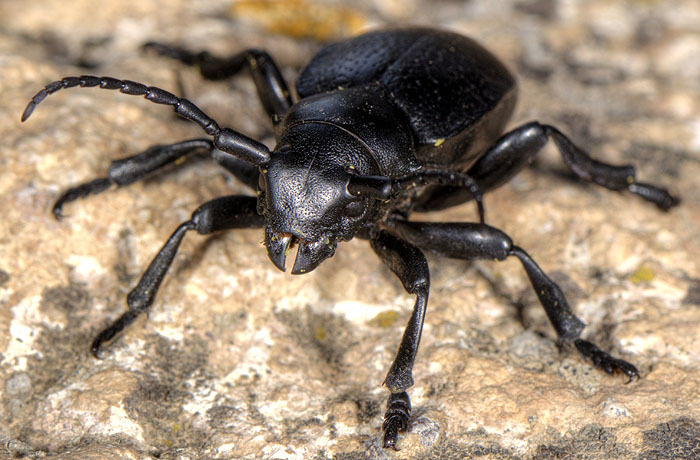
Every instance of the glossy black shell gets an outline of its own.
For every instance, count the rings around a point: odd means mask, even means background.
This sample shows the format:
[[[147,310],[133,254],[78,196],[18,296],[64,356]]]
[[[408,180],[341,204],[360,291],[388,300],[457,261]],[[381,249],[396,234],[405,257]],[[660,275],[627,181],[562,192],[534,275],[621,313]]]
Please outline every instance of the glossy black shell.
[[[363,92],[370,96],[351,99],[393,105],[411,131],[416,159],[423,164],[448,165],[451,169],[466,171],[502,133],[515,105],[516,87],[514,78],[498,59],[476,42],[458,34],[430,29],[411,28],[372,32],[344,41],[328,45],[317,54],[300,74],[296,86],[302,105],[309,98],[332,92],[353,90],[355,94]],[[362,122],[363,118],[354,113],[354,120]],[[288,115],[294,118],[295,107]]]

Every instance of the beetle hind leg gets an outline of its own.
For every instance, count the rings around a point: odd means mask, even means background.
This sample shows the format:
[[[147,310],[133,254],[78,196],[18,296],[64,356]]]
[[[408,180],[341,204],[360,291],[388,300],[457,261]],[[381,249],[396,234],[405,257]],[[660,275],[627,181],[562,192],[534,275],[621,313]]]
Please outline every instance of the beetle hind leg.
[[[483,192],[495,188],[506,182],[525,166],[546,144],[550,138],[554,141],[565,163],[577,177],[616,191],[627,190],[653,203],[662,210],[667,210],[679,204],[680,200],[664,188],[637,181],[633,165],[615,166],[601,162],[592,158],[555,127],[534,122],[529,122],[501,136],[496,142],[468,172],[479,184]]]
[[[250,71],[263,107],[271,118],[274,124],[278,123],[289,109],[293,103],[290,91],[276,63],[266,51],[255,49],[248,49],[229,57],[224,58],[215,56],[206,51],[193,52],[184,48],[156,42],[149,42],[144,45],[144,49],[150,49],[163,56],[177,60],[187,65],[196,67],[204,78],[210,80],[221,80],[232,77],[247,67]]]
[[[526,252],[517,246],[513,246],[507,255],[517,257],[523,266],[540,301],[561,340],[565,342],[573,342],[579,353],[585,358],[590,359],[594,367],[598,368],[611,375],[622,373],[628,376],[630,382],[641,376],[635,366],[600,349],[596,344],[580,338],[580,333],[586,324],[574,315],[563,293],[557,284],[549,278]]]

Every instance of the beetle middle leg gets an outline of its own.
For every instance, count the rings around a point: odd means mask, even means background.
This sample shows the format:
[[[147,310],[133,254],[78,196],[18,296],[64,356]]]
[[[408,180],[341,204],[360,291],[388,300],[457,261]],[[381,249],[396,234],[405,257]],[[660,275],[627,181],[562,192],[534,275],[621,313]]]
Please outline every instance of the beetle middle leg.
[[[142,313],[149,309],[187,231],[195,230],[202,235],[210,234],[218,231],[237,228],[260,228],[264,226],[264,217],[258,214],[256,209],[257,201],[255,197],[241,196],[225,196],[206,202],[193,212],[190,220],[183,222],[168,239],[143,274],[138,284],[127,296],[128,310],[95,338],[91,346],[91,351],[94,356],[99,357],[102,345],[113,338],[130,324]]]
[[[257,49],[248,49],[226,58],[213,56],[208,51],[193,52],[183,48],[157,42],[149,42],[144,45],[144,49],[151,49],[164,56],[178,60],[187,65],[197,67],[204,78],[211,80],[221,80],[237,75],[245,66],[249,69],[256,87],[261,102],[265,110],[271,118],[274,124],[278,123],[293,103],[289,89],[276,64],[272,58],[266,51]]]
[[[90,195],[100,193],[114,185],[121,186],[127,185],[142,179],[153,172],[175,162],[192,152],[203,148],[212,149],[212,142],[207,139],[193,139],[174,144],[150,146],[147,150],[126,158],[112,161],[108,173],[107,177],[101,177],[65,190],[56,201],[52,209],[54,216],[58,219],[63,218],[62,209],[65,204]]]
[[[129,157],[112,161],[109,168],[107,177],[102,177],[71,187],[63,192],[56,201],[52,209],[54,215],[58,220],[63,217],[63,208],[65,204],[90,195],[100,193],[115,185],[119,187],[128,185],[142,179],[172,163],[176,163],[196,151],[207,151],[213,159],[244,183],[254,190],[257,186],[258,178],[258,168],[221,151],[214,149],[213,142],[208,139],[203,138],[199,139],[192,139],[177,143],[165,145],[154,145],[144,151]]]
[[[581,354],[592,361],[595,366],[610,374],[621,372],[627,375],[631,381],[639,377],[639,371],[631,364],[614,357],[598,348],[595,344],[580,338],[581,332],[585,326],[584,322],[575,316],[559,286],[547,276],[530,256],[522,249],[514,245],[511,239],[503,232],[493,227],[479,223],[444,223],[389,221],[390,230],[400,237],[420,248],[447,257],[466,259],[504,260],[512,255],[520,260],[541,303],[560,340],[574,344]]]
[[[416,302],[394,361],[387,375],[384,383],[391,392],[388,402],[383,424],[384,436],[384,447],[396,448],[397,434],[407,429],[411,407],[409,397],[405,390],[413,385],[412,370],[421,335],[429,294],[429,270],[426,258],[417,247],[385,231],[380,231],[378,236],[371,241],[371,245],[380,258],[399,278],[407,292],[416,295]]]

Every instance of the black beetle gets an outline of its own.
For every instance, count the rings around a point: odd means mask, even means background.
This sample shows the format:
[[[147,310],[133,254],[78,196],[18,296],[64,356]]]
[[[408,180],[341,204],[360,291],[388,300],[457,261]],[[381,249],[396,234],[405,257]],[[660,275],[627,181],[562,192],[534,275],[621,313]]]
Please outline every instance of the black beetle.
[[[229,128],[222,128],[191,102],[163,90],[127,80],[92,76],[70,77],[49,84],[32,98],[21,117],[24,122],[47,95],[74,86],[114,89],[173,107],[178,115],[198,123],[211,138],[194,139],[170,145],[158,145],[136,155],[112,162],[108,176],[68,189],[56,202],[52,211],[58,219],[65,203],[111,187],[126,185],[197,150],[205,150],[218,163],[256,191],[258,196],[224,196],[203,204],[170,237],[127,298],[129,310],[96,337],[90,350],[97,356],[102,346],[149,308],[187,230],[204,234],[235,228],[265,228],[265,244],[272,263],[282,271],[290,248],[299,246],[291,273],[306,274],[335,253],[337,243],[357,237],[369,240],[375,252],[417,300],[394,361],[384,382],[390,391],[383,426],[385,447],[396,448],[398,432],[407,430],[411,406],[406,390],[413,385],[412,369],[421,334],[429,292],[429,269],[422,250],[460,259],[504,259],[511,255],[519,259],[562,343],[573,343],[581,354],[609,374],[622,371],[632,380],[640,376],[634,365],[612,356],[579,336],[585,324],[573,314],[561,289],[505,233],[484,223],[482,194],[506,182],[528,163],[551,137],[571,171],[578,177],[614,190],[628,190],[666,210],[680,203],[668,190],[636,181],[634,166],[613,166],[592,159],[554,127],[533,121],[502,134],[516,102],[516,84],[508,70],[489,52],[470,39],[454,33],[429,29],[410,28],[372,32],[324,47],[303,70],[295,86],[300,99],[295,103],[275,63],[265,51],[250,49],[225,59],[153,42],[145,45],[164,55],[198,67],[205,79],[225,79],[248,67],[262,103],[275,128],[277,144],[274,150]],[[408,221],[411,211],[432,211],[476,199],[480,223],[436,223]]]

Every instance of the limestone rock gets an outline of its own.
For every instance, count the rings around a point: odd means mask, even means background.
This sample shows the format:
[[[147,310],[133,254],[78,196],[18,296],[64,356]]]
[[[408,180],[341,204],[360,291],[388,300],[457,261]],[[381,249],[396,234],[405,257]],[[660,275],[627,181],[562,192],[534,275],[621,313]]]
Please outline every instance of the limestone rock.
[[[205,238],[189,234],[148,318],[135,322],[98,361],[87,352],[93,336],[126,308],[124,298],[164,240],[201,203],[218,195],[249,192],[218,167],[197,158],[142,182],[68,204],[64,221],[54,221],[49,209],[62,189],[105,174],[110,161],[161,144],[203,135],[197,127],[177,119],[170,109],[111,91],[72,88],[49,97],[25,125],[18,122],[25,104],[44,84],[65,76],[92,73],[136,80],[188,96],[219,121],[272,145],[274,138],[248,78],[205,83],[195,71],[141,52],[140,45],[151,38],[224,54],[247,47],[267,48],[278,60],[289,82],[320,45],[268,31],[243,17],[228,18],[229,1],[98,1],[1,2],[0,57],[0,169],[0,256],[0,458],[319,459],[433,458],[578,459],[699,458],[700,388],[700,96],[700,13],[696,0],[666,2],[554,1],[409,2],[413,17],[390,0],[360,2],[354,7],[374,25],[410,19],[472,35],[501,57],[520,77],[520,100],[513,124],[533,119],[557,125],[596,157],[612,163],[636,163],[640,180],[671,186],[685,202],[667,214],[636,198],[571,180],[555,150],[548,147],[532,167],[486,198],[487,221],[509,233],[564,289],[574,310],[589,325],[583,334],[639,366],[643,379],[633,383],[600,373],[569,349],[558,349],[553,331],[517,261],[468,263],[429,257],[433,290],[410,393],[414,408],[409,432],[400,438],[400,453],[381,449],[381,422],[388,391],[382,385],[414,301],[362,240],[341,244],[335,256],[309,275],[295,278],[277,271],[267,259],[259,231],[241,230]],[[435,220],[474,220],[474,206],[466,205],[429,217]]]

